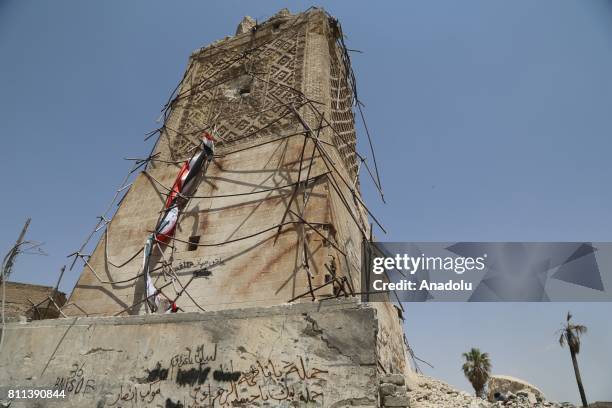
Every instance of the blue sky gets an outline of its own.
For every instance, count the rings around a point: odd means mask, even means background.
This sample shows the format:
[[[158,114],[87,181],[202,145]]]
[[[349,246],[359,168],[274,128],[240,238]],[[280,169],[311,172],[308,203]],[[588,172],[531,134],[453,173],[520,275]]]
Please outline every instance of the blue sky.
[[[330,1],[320,4],[341,20],[349,47],[365,51],[352,57],[374,141],[388,204],[380,203],[370,182],[362,179],[364,198],[390,231],[383,239],[391,241],[565,241],[612,241],[610,152],[612,148],[612,3],[607,1],[419,1],[403,2]],[[144,133],[155,128],[159,110],[182,75],[190,51],[231,33],[244,14],[263,20],[284,6],[295,12],[310,7],[310,2],[183,1],[179,9],[173,1],[75,1],[31,2],[0,0],[0,116],[3,159],[0,163],[3,215],[0,251],[8,250],[28,215],[33,218],[28,238],[45,242],[46,257],[26,256],[19,259],[12,279],[53,285],[67,254],[77,249],[107,204],[130,164],[121,158],[146,155],[151,145],[142,141]],[[612,400],[611,304],[421,304],[407,306],[407,334],[417,354],[436,366],[426,372],[467,390],[471,389],[460,373],[460,353],[475,345],[492,354],[495,372],[523,377],[542,387],[552,399],[577,401],[577,393],[568,353],[554,344],[554,333],[568,308],[590,327],[580,359],[589,398]],[[61,289],[70,291],[80,271],[76,268],[66,275]],[[360,134],[360,149],[367,154],[367,149]]]

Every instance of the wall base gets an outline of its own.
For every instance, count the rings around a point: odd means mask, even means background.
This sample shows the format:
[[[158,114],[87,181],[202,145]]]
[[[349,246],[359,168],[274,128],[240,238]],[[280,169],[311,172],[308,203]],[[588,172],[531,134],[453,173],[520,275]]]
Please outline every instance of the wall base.
[[[212,312],[120,317],[71,318],[7,325],[4,347],[0,355],[0,397],[5,398],[9,390],[50,389],[64,390],[65,398],[41,399],[15,399],[10,406],[81,407],[222,407],[249,406],[299,407],[308,406],[341,407],[349,406],[378,407],[377,337],[378,320],[375,308],[349,300],[333,301]]]

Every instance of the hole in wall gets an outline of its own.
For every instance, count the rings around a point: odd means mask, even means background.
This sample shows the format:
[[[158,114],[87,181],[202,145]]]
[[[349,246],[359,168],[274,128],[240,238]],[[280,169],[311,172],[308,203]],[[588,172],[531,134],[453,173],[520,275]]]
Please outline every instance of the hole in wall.
[[[189,237],[189,242],[187,247],[187,251],[193,251],[197,250],[199,242],[200,242],[200,237],[198,234],[197,236],[193,236]]]
[[[242,96],[247,96],[250,94],[251,90],[251,85],[249,82],[249,84],[241,86],[239,90],[239,95]]]

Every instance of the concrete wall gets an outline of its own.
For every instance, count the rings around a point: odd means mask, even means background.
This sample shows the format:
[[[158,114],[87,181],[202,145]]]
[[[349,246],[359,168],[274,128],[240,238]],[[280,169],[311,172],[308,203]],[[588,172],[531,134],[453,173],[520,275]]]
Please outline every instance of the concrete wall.
[[[331,407],[377,406],[377,316],[376,309],[348,301],[327,301],[316,303],[214,312],[121,317],[73,318],[7,325],[4,350],[0,355],[0,396],[5,397],[9,389],[64,389],[66,394],[64,399],[38,400],[15,400],[10,407],[106,407],[206,407],[259,406],[292,407],[318,406]]]

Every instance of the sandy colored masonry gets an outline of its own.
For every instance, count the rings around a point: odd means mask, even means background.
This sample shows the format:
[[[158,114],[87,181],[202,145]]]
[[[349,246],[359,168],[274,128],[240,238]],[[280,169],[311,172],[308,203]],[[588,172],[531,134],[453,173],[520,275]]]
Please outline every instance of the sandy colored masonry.
[[[177,304],[184,312],[281,304],[333,280],[330,284],[296,301],[310,301],[359,291],[361,241],[369,236],[370,227],[360,200],[351,91],[341,49],[337,46],[338,26],[324,11],[315,9],[295,16],[283,11],[257,27],[198,50],[191,55],[184,77],[169,110],[151,161],[145,172],[139,174],[87,262],[70,299],[90,315],[112,315],[128,308],[124,314],[144,313],[142,304],[129,308],[144,297],[144,279],[133,279],[141,272],[143,247],[146,237],[155,226],[181,163],[192,155],[202,130],[207,128],[217,139],[216,154],[197,190],[180,216],[174,239],[167,245],[156,248],[153,254],[154,279],[157,288],[167,284],[173,277],[178,280],[162,289],[167,297],[174,299],[188,282],[187,293],[178,298]],[[66,315],[83,315],[82,311],[69,306]]]
[[[5,317],[8,321],[17,321],[21,318],[37,319],[44,318],[56,318],[60,315],[57,309],[48,298],[51,296],[55,302],[60,307],[66,303],[66,295],[60,291],[55,292],[53,287],[13,282],[6,282],[6,290]],[[39,306],[34,309],[33,305]],[[0,292],[0,299],[3,297]]]

